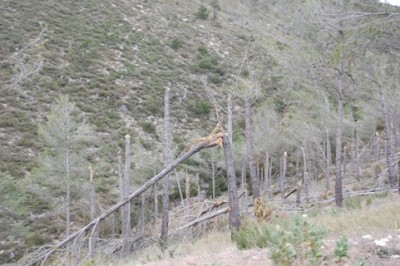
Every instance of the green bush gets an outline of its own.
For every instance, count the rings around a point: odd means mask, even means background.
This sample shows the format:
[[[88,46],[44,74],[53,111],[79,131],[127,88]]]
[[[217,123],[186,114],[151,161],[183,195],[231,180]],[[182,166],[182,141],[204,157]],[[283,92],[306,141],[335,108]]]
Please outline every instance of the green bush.
[[[198,50],[201,55],[204,56],[208,55],[208,50],[206,46],[204,45],[200,45],[202,46],[199,46]]]
[[[140,124],[140,125],[145,132],[151,134],[155,134],[156,130],[155,126],[150,122],[143,122],[141,123]]]
[[[182,46],[182,41],[180,39],[176,38],[174,38],[171,43],[170,46],[172,49],[177,50]]]
[[[201,5],[198,9],[198,10],[195,14],[196,18],[204,20],[207,20],[209,15],[209,12],[205,5]]]
[[[219,75],[217,74],[215,74],[209,77],[209,81],[212,82],[212,83],[217,85],[222,83],[223,81],[222,77]]]
[[[207,101],[201,100],[197,102],[196,103],[193,108],[193,110],[194,114],[199,115],[207,115],[209,114],[211,110],[211,106],[209,102]]]
[[[341,259],[347,257],[348,257],[349,245],[348,239],[346,236],[342,236],[337,242],[336,240],[335,252],[334,250],[335,257]]]
[[[305,220],[298,213],[289,220],[285,220],[276,224],[267,223],[259,224],[250,224],[246,226],[239,231],[233,233],[233,238],[239,249],[244,249],[258,247],[260,248],[269,247],[269,257],[273,260],[275,265],[291,265],[295,262],[301,265],[320,265],[323,259],[321,247],[325,232],[322,228],[314,226]]]

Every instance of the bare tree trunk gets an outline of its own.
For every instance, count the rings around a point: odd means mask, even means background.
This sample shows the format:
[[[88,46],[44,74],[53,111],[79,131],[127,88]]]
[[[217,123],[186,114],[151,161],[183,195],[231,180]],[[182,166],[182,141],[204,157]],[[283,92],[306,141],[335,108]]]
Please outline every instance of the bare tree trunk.
[[[243,159],[241,166],[241,189],[243,190],[247,190],[246,173],[246,164],[244,160]]]
[[[212,197],[214,200],[216,196],[215,195],[215,163],[214,154],[214,150],[211,150],[211,159],[212,175]]]
[[[355,164],[356,180],[360,181],[360,175],[359,158],[359,153],[358,149],[359,145],[359,131],[356,123],[356,130],[355,135],[356,133],[355,148]]]
[[[251,124],[251,104],[247,96],[245,99],[245,131],[246,139],[247,153],[247,157],[249,162],[249,166],[250,176],[252,184],[253,200],[254,200],[260,197],[259,179],[256,173],[256,165],[254,159],[254,155],[253,142]]]
[[[124,179],[122,169],[122,158],[121,151],[122,150],[118,149],[117,159],[118,163],[118,171],[119,183],[120,201],[124,200]],[[125,226],[126,220],[126,213],[125,208],[121,208],[120,211],[121,228],[121,232],[122,232],[123,228],[126,228],[126,224]]]
[[[233,122],[232,107],[232,103],[231,96],[229,93],[228,99],[227,116],[228,123],[227,124],[227,130],[228,135],[231,145],[233,145],[233,139],[232,141],[233,135],[233,125],[232,120]]]
[[[141,196],[141,203],[140,220],[140,232],[141,236],[143,236],[145,231],[145,208],[146,206],[145,193],[142,193]]]
[[[180,183],[178,177],[178,175],[175,169],[174,172],[177,183],[178,189],[180,196],[181,202],[181,206],[184,207],[185,205],[182,191]]]
[[[343,97],[342,93],[343,91],[343,81],[344,77],[343,68],[343,64],[341,61],[341,71],[339,79],[339,93],[337,101],[337,114],[338,118],[336,128],[336,168],[335,191],[335,202],[337,206],[342,207],[343,205],[342,179],[342,146],[343,124],[344,109],[343,106]]]
[[[394,170],[391,161],[393,157],[392,137],[392,133],[390,121],[389,117],[387,104],[382,88],[379,83],[379,92],[380,98],[383,114],[385,126],[386,140],[387,145],[386,154],[386,158],[388,170],[389,180],[389,185],[392,187],[396,186],[395,185],[395,179]]]
[[[381,173],[380,164],[380,145],[380,136],[379,132],[376,132],[375,135],[375,161],[376,165],[375,172],[375,178],[378,179]]]
[[[238,200],[237,189],[236,179],[234,167],[232,151],[230,143],[229,138],[223,138],[223,142],[225,157],[226,166],[228,181],[229,190],[228,192],[230,212],[229,213],[229,225],[231,229],[239,230],[241,222],[240,221],[240,217]]]
[[[266,156],[264,164],[264,177],[265,195],[267,195],[269,198],[271,194],[271,184],[270,167],[271,167],[269,163],[270,160],[268,151],[267,151],[265,156]]]
[[[169,109],[169,88],[166,88],[165,92],[164,101],[164,120],[163,143],[163,159],[164,167],[168,166],[171,160],[170,134],[170,125],[169,118],[170,120]],[[165,175],[163,182],[163,186],[162,209],[162,214],[161,235],[161,239],[163,248],[167,247],[168,230],[169,218],[169,175]]]
[[[65,202],[66,202],[66,237],[69,237],[70,235],[70,226],[71,228],[70,222],[71,194],[71,181],[70,160],[70,151],[68,147],[66,150],[65,167],[66,167],[67,183],[67,190]],[[69,145],[67,141],[67,146],[69,146]]]
[[[191,182],[190,175],[186,173],[185,186],[186,202],[186,206],[189,207],[190,205],[190,192]]]
[[[306,146],[305,143],[301,149],[302,150],[303,162],[303,170],[301,183],[304,188],[306,196],[306,197],[307,202],[309,198],[310,182],[308,174],[308,166],[306,153],[305,150]],[[299,198],[299,202],[300,204],[300,200]],[[300,197],[300,196],[301,195],[297,196]]]
[[[95,217],[95,192],[94,183],[93,178],[94,180],[94,173],[93,168],[90,164],[88,168],[89,172],[89,198],[90,216],[90,220],[93,220]],[[89,250],[88,252],[90,257],[93,256],[94,252],[94,249],[96,241],[96,233],[92,232],[91,236],[90,234],[89,245]]]
[[[130,153],[130,135],[126,135],[125,138],[125,161],[123,178],[122,185],[122,191],[123,199],[126,199],[128,197],[130,188],[129,176],[130,168],[130,162],[131,158]],[[121,232],[123,237],[126,238],[130,236],[131,232],[131,227],[130,206],[130,202],[129,202],[124,206],[122,207],[124,214],[124,221],[122,221],[122,228]]]
[[[326,131],[326,161],[327,159],[326,168],[326,189],[329,190],[330,188],[330,182],[331,168],[332,158],[331,145],[329,133],[328,128]]]
[[[158,203],[157,188],[157,184],[156,182],[153,186],[154,190],[154,215],[155,219],[159,216]]]
[[[281,158],[280,170],[279,183],[280,190],[281,200],[284,200],[285,196],[285,190],[284,192],[286,174],[287,166],[287,152],[285,151]]]

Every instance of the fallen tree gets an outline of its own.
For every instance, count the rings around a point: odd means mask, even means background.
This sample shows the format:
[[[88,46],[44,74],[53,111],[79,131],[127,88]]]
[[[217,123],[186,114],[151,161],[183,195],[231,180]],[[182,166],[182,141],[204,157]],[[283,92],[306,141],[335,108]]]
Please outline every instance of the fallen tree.
[[[207,137],[203,138],[197,139],[182,152],[181,155],[166,167],[159,173],[153,177],[126,198],[116,204],[86,225],[62,241],[55,245],[49,246],[51,245],[44,246],[20,260],[19,265],[23,265],[44,264],[48,257],[61,247],[65,246],[70,242],[77,238],[80,235],[91,229],[94,230],[98,223],[106,218],[118,210],[132,200],[140,195],[173,170],[177,166],[194,154],[203,149],[209,148],[222,145],[223,139],[225,135],[219,123],[216,127]]]

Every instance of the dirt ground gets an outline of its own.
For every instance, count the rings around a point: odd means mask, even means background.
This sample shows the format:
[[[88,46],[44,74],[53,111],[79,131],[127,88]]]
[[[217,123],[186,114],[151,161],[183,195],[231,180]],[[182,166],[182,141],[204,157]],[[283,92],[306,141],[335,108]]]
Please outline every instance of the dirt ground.
[[[253,249],[251,250],[247,250],[232,252],[232,251],[215,254],[211,256],[194,256],[177,258],[153,262],[143,265],[150,266],[191,266],[235,266],[239,265],[244,266],[258,266],[262,265],[269,266],[274,264],[268,259],[268,249]]]

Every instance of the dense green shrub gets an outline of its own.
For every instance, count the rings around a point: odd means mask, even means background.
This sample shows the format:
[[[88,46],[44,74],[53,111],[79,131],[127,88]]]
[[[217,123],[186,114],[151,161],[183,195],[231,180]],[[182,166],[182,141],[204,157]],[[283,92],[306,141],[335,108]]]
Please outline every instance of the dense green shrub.
[[[234,233],[233,237],[239,249],[253,248],[256,247],[262,248],[269,247],[269,257],[274,261],[275,265],[291,265],[295,262],[301,265],[320,265],[323,259],[321,247],[325,232],[322,228],[314,226],[304,219],[300,215],[296,214],[289,220],[282,221],[275,224],[268,223],[258,224],[250,224],[246,226],[239,231]]]
[[[196,18],[204,20],[207,20],[209,15],[209,12],[205,5],[201,5],[198,9],[198,10],[195,14]]]
[[[210,70],[214,69],[218,64],[218,59],[215,57],[205,57],[200,60],[198,64],[201,69],[205,69]]]
[[[155,126],[150,122],[143,122],[141,123],[140,124],[140,125],[145,132],[151,134],[155,134],[156,130]]]
[[[348,239],[346,236],[342,236],[338,241],[336,241],[335,249],[334,253],[336,258],[342,259],[343,258],[348,257],[348,253],[350,245],[349,244]]]
[[[199,115],[208,115],[210,113],[211,109],[211,104],[207,101],[201,100],[197,102],[196,102],[194,106],[193,105],[193,110],[192,110],[194,114]]]
[[[176,38],[174,38],[171,43],[170,46],[172,49],[177,50],[182,46],[182,41],[180,39]]]

